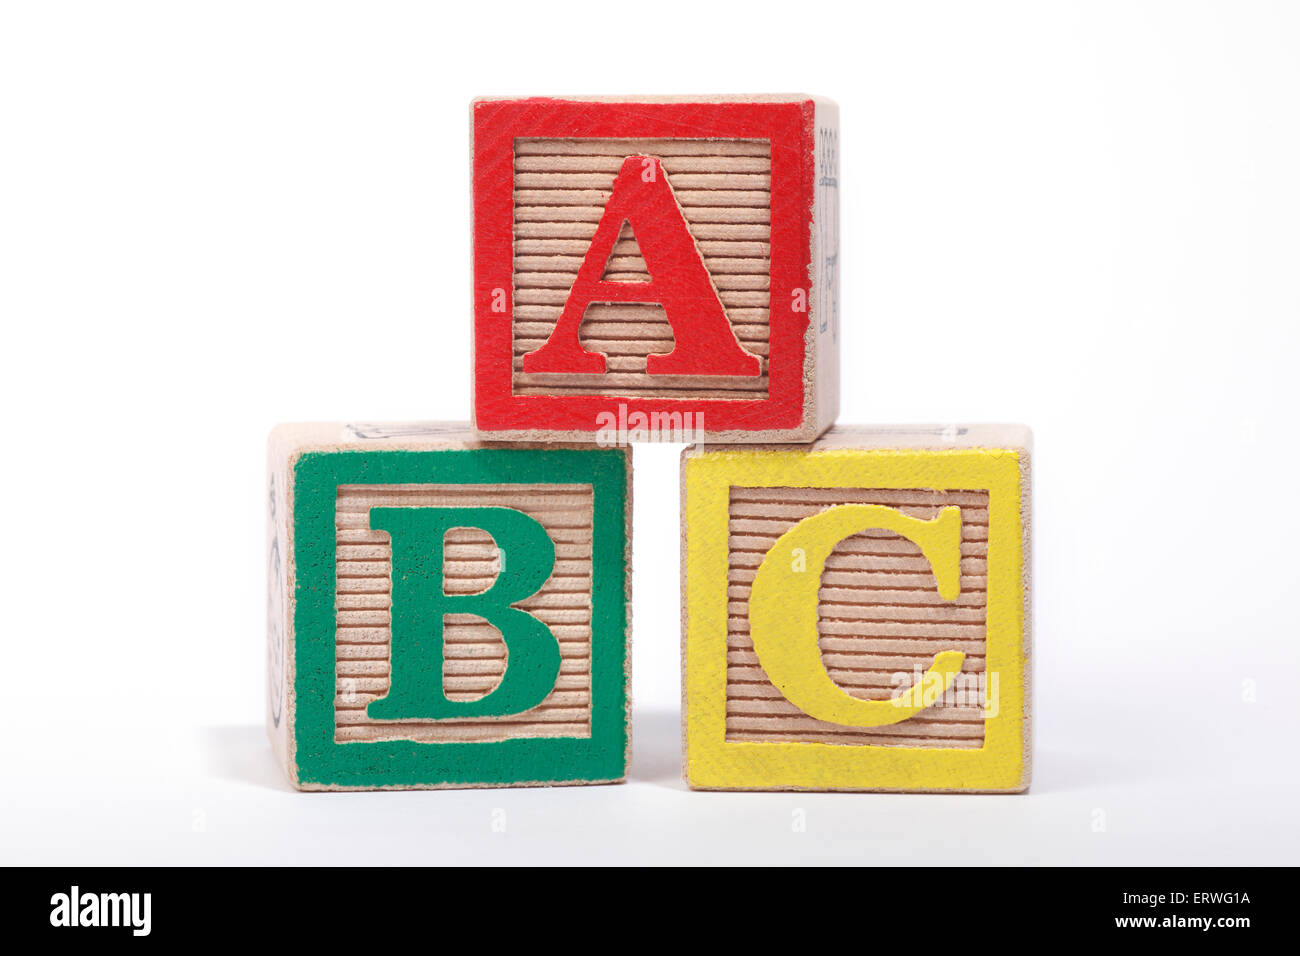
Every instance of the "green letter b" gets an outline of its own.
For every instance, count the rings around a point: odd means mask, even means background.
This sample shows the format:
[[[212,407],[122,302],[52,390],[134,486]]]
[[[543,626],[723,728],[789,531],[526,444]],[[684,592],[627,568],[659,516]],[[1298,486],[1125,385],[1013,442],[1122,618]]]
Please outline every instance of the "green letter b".
[[[370,528],[389,532],[392,548],[390,687],[387,695],[370,703],[366,712],[371,719],[435,719],[501,716],[528,711],[543,701],[554,690],[561,663],[559,644],[552,631],[529,612],[510,606],[535,594],[551,575],[555,560],[555,544],[539,521],[520,511],[499,507],[377,507],[370,510]],[[507,647],[506,670],[499,685],[484,697],[470,701],[447,700],[443,684],[443,646],[444,614],[474,614],[498,629]],[[445,533],[456,526],[480,529],[492,536],[500,552],[508,554],[505,568],[485,591],[469,594],[445,594],[443,576]]]

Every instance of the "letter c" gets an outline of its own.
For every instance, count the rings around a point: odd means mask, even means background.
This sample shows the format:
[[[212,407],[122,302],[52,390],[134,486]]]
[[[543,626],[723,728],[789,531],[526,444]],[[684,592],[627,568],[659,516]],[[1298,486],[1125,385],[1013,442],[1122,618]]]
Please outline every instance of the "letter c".
[[[891,725],[912,717],[952,686],[965,658],[961,651],[941,651],[920,681],[893,700],[864,700],[851,696],[831,680],[825,668],[818,643],[818,594],[823,567],[832,550],[845,538],[872,529],[890,530],[917,544],[933,570],[942,600],[953,602],[960,593],[961,516],[959,507],[945,506],[935,518],[927,520],[911,517],[896,509],[880,505],[850,504],[834,506],[801,521],[776,540],[757,570],[749,599],[750,636],[760,663],[770,680],[790,702],[812,717],[845,726],[868,727]],[[794,548],[804,549],[806,571],[792,571],[790,557]]]

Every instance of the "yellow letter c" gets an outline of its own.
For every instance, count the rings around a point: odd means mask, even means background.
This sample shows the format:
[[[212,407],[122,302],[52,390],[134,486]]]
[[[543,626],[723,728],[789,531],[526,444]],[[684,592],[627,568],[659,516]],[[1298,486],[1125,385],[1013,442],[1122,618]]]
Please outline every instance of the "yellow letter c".
[[[872,727],[898,723],[918,713],[952,686],[965,658],[961,651],[940,651],[921,681],[893,700],[864,700],[851,696],[832,681],[824,668],[818,641],[818,594],[823,567],[832,550],[844,539],[867,530],[880,529],[894,532],[917,544],[933,570],[942,600],[954,601],[960,593],[961,516],[959,507],[945,506],[935,518],[927,520],[911,517],[896,509],[882,505],[850,504],[836,506],[804,519],[780,537],[765,556],[756,573],[749,600],[750,636],[760,663],[770,680],[790,702],[812,717],[845,726]],[[804,548],[806,570],[792,571],[790,557],[794,548]]]

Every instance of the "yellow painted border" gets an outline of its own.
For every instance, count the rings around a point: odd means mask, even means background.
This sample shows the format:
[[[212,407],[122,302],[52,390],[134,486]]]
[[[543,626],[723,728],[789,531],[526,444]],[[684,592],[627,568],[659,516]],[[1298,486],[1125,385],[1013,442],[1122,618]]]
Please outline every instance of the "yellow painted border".
[[[687,623],[684,667],[688,782],[692,787],[723,789],[821,789],[1018,791],[1025,786],[1025,722],[1026,666],[1020,456],[1015,450],[982,448],[954,450],[727,451],[699,454],[684,461]],[[984,745],[978,749],[892,747],[811,743],[726,742],[725,727],[729,491],[731,487],[774,487],[984,490],[989,492],[988,588],[986,616],[986,669],[999,675],[999,705],[996,715],[986,720]]]

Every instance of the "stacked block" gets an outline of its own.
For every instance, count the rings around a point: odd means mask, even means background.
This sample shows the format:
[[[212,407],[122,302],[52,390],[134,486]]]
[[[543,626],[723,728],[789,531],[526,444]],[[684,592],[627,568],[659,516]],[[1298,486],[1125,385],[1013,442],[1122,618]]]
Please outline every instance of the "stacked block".
[[[812,445],[723,450],[695,448],[683,456],[683,633],[686,769],[690,786],[708,789],[800,789],[1017,792],[1029,781],[1028,675],[1029,671],[1029,433],[1017,427],[974,427],[922,430],[836,427]]]
[[[809,96],[659,99],[482,99],[473,105],[475,426],[487,439],[618,441],[631,432],[668,441],[809,441],[832,424],[838,409],[838,117],[834,103]]]
[[[271,435],[269,732],[290,779],[301,789],[418,788],[609,782],[623,779],[627,752],[627,607],[630,579],[630,457],[626,450],[554,445],[483,446],[464,425],[283,425]]]

